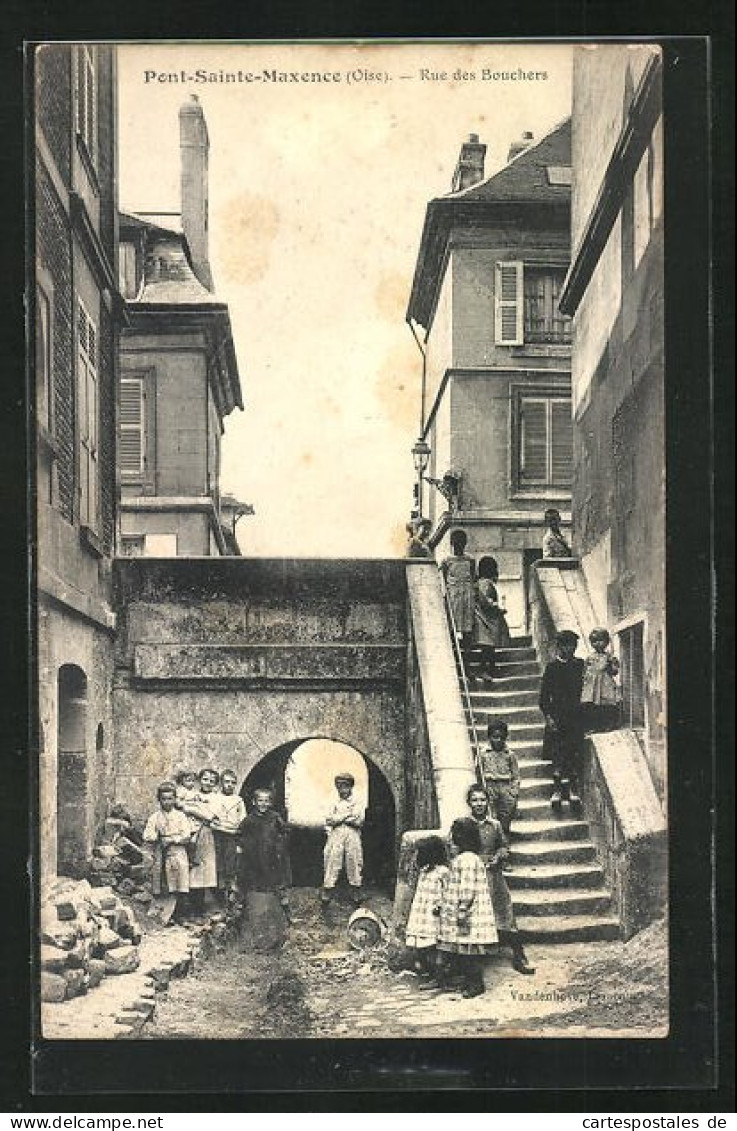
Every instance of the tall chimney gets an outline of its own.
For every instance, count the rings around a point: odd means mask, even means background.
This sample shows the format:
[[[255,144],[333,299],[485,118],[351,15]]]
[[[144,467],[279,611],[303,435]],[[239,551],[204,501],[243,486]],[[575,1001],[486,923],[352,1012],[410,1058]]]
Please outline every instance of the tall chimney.
[[[209,261],[208,238],[208,167],[209,139],[203,111],[197,96],[193,94],[188,102],[182,105],[179,112],[181,176],[181,207],[183,231],[189,247],[193,268],[202,285],[212,292],[213,284]]]
[[[458,161],[454,175],[452,186],[452,191],[460,191],[484,180],[484,168],[487,145],[480,143],[478,134],[470,134],[468,140],[462,144]]]
[[[507,157],[508,164],[514,158],[532,146],[534,142],[534,137],[533,133],[529,131],[525,131],[520,139],[511,143]]]

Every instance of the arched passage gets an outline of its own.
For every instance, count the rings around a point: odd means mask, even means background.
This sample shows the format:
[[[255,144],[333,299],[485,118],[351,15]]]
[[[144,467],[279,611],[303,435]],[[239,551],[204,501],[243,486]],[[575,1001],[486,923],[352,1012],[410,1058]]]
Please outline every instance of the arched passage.
[[[57,869],[60,874],[76,875],[84,868],[87,852],[87,817],[86,806],[87,784],[87,677],[81,668],[71,664],[60,667],[58,677],[58,716],[57,815]]]
[[[289,743],[270,752],[249,772],[241,791],[247,805],[256,788],[269,786],[274,792],[277,809],[285,815],[290,825],[290,850],[294,886],[318,886],[322,883],[323,849],[325,841],[324,819],[335,798],[334,777],[339,772],[351,772],[356,779],[355,794],[366,806],[366,820],[363,832],[365,882],[387,888],[393,881],[395,870],[396,816],[393,794],[384,776],[369,758],[349,744],[320,738],[312,738]]]

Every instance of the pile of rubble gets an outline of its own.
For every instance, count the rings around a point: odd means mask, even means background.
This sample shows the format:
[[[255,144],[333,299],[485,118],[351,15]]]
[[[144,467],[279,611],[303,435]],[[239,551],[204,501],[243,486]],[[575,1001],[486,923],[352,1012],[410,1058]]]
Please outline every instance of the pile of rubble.
[[[109,886],[93,888],[88,881],[60,878],[50,883],[42,894],[40,913],[40,932],[41,1000],[47,1002],[58,1002],[78,996],[98,985],[104,977],[132,972],[140,965],[141,930],[134,913],[123,903]]]
[[[135,826],[128,812],[123,806],[115,805],[104,822],[87,869],[88,882],[94,887],[110,887],[118,894],[132,899],[145,909],[153,900],[151,880],[153,858],[150,848],[143,843],[141,830]]]

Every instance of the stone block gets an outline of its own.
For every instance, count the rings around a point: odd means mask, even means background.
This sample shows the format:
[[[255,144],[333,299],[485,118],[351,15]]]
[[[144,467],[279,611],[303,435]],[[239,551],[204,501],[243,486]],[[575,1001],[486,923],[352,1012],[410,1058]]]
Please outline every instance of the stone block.
[[[90,892],[90,901],[93,907],[100,911],[115,908],[118,901],[111,887],[100,886]]]
[[[45,971],[60,974],[65,970],[70,952],[48,944],[42,944],[40,950],[41,971]]]
[[[67,969],[63,975],[66,985],[66,996],[68,999],[86,993],[88,986],[88,981],[86,973],[83,969]]]
[[[99,985],[105,976],[106,972],[105,961],[93,958],[89,962],[88,969],[89,987],[94,988]]]
[[[98,945],[106,952],[125,945],[124,940],[114,931],[108,926],[100,928]]]
[[[140,966],[140,955],[137,947],[129,944],[125,944],[110,950],[106,951],[104,961],[107,974],[123,974],[135,971]]]
[[[84,969],[89,961],[89,944],[83,940],[79,940],[72,949],[67,952],[67,965],[69,968]]]
[[[70,950],[76,944],[78,936],[77,930],[73,927],[59,925],[52,927],[42,927],[40,936],[41,942],[65,950]]]
[[[132,897],[134,901],[144,906],[150,904],[153,900],[153,896],[151,892],[146,890],[140,890],[142,891],[135,892]]]
[[[75,904],[70,900],[61,900],[55,904],[57,917],[60,921],[69,921],[77,918],[77,910]]]
[[[65,978],[58,974],[42,971],[41,976],[41,1000],[44,1002],[60,1002],[64,1000],[66,996],[67,984]]]

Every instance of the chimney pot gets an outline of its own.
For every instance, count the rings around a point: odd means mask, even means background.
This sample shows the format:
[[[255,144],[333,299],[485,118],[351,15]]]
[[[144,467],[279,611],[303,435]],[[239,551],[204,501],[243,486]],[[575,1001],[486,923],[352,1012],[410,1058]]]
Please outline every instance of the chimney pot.
[[[179,115],[180,132],[181,198],[182,227],[189,249],[193,270],[203,286],[212,292],[213,284],[209,260],[208,221],[208,172],[209,138],[203,111],[197,95],[193,94],[180,108]]]
[[[485,158],[487,146],[479,141],[479,135],[472,133],[468,135],[468,140],[462,144],[458,161],[453,179],[451,191],[460,191],[482,181],[484,177]]]
[[[511,161],[520,154],[532,146],[534,142],[534,134],[530,131],[524,131],[520,139],[511,143],[507,157],[507,162]]]

